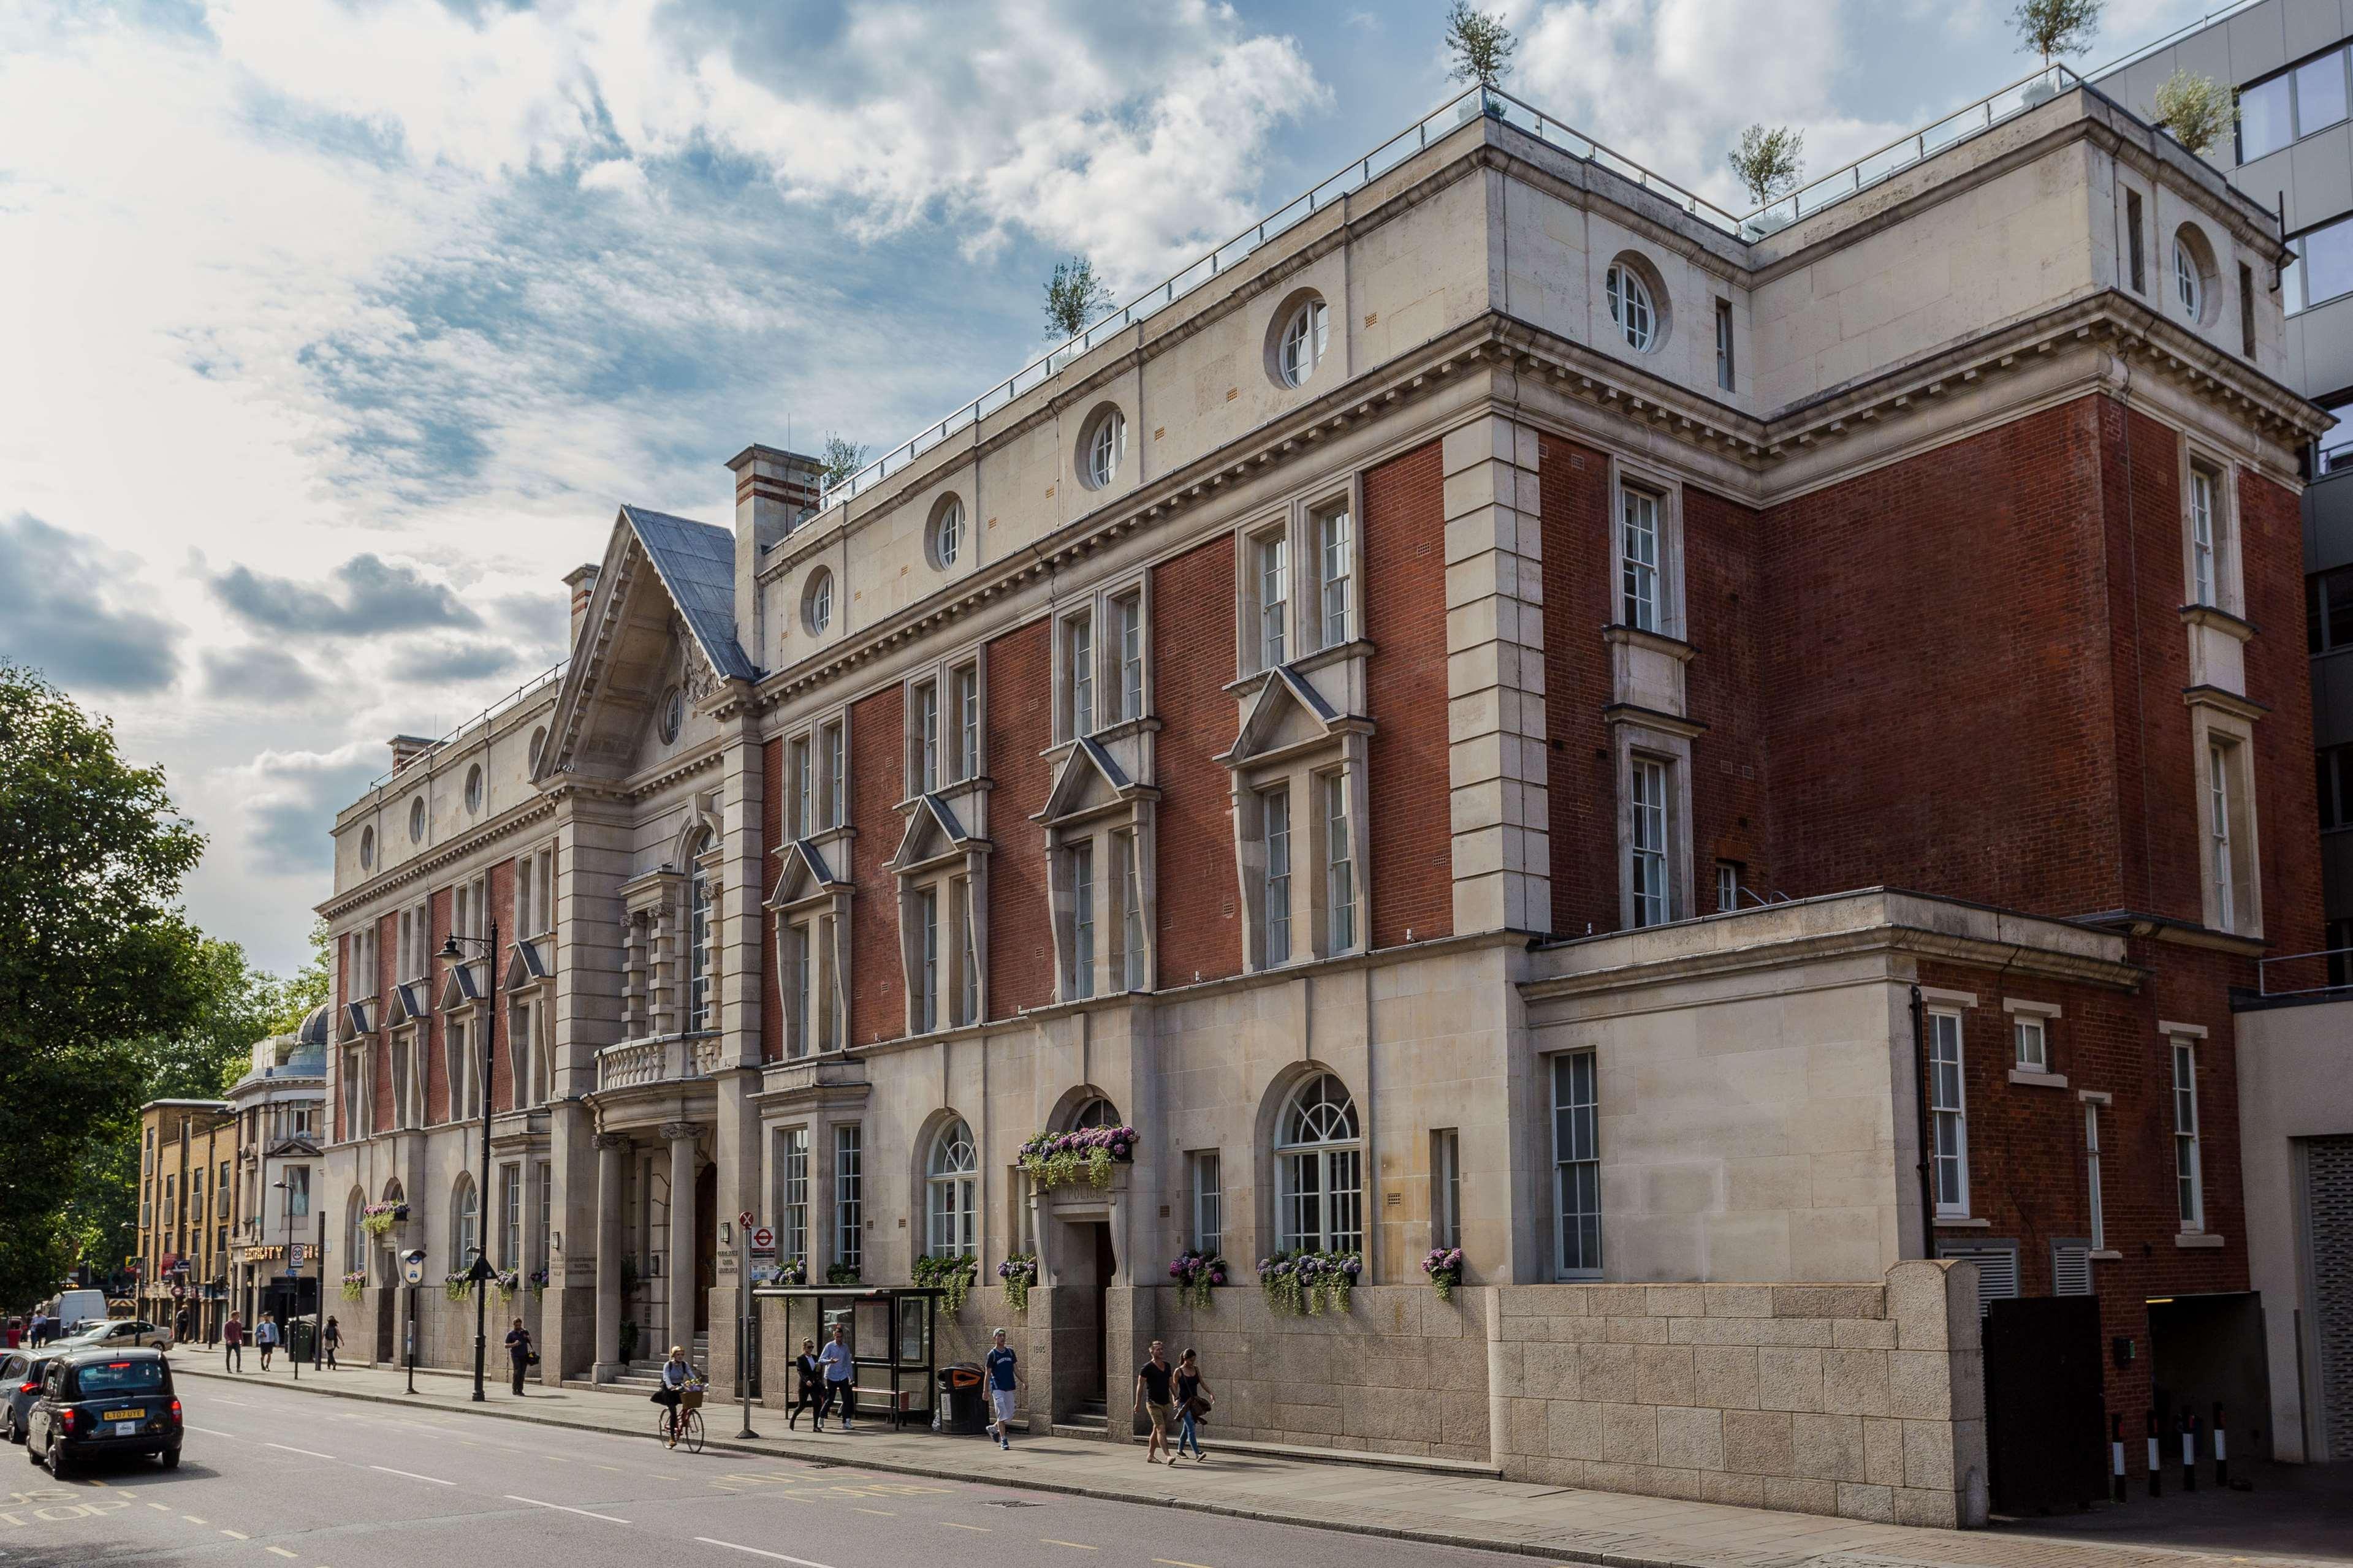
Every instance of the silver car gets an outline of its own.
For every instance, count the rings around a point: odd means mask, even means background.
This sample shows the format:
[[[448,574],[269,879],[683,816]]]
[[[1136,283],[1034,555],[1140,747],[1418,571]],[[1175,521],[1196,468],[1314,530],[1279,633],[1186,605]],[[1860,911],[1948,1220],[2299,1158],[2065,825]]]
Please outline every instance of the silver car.
[[[167,1351],[174,1341],[169,1328],[145,1321],[111,1320],[82,1330],[47,1348],[57,1350],[148,1347]]]

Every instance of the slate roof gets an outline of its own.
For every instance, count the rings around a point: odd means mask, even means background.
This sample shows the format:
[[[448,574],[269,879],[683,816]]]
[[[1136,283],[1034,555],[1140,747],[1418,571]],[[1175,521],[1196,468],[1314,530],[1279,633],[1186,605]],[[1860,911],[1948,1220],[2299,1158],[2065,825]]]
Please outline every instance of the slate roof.
[[[757,672],[738,645],[734,622],[734,537],[731,530],[626,504],[620,512],[636,534],[715,671],[725,679],[757,679]]]

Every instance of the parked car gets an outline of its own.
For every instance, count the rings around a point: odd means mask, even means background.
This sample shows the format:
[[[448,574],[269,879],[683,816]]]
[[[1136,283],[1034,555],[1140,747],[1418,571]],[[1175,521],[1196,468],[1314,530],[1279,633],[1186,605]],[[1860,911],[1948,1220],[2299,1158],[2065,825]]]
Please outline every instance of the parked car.
[[[23,1350],[9,1352],[0,1362],[0,1437],[19,1445],[26,1441],[25,1419],[40,1390],[42,1375],[47,1364],[59,1353],[55,1348],[45,1347],[39,1351]]]
[[[168,1349],[173,1342],[170,1329],[142,1320],[125,1321],[112,1320],[89,1325],[58,1342],[56,1348],[114,1348],[144,1347]]]
[[[75,1466],[89,1459],[117,1455],[157,1455],[164,1468],[176,1468],[182,1457],[183,1415],[167,1359],[161,1351],[142,1348],[69,1350],[53,1359],[43,1372],[40,1392],[26,1417],[28,1461],[47,1465],[55,1478],[64,1479]]]

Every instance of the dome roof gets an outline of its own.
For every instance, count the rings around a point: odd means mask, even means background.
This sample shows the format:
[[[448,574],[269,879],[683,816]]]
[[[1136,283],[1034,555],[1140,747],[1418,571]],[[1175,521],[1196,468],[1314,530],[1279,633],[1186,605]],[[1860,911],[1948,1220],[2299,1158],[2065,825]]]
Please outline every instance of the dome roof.
[[[331,1021],[333,1009],[331,1002],[322,1004],[304,1016],[297,1030],[298,1044],[303,1047],[318,1047],[322,1048],[330,1043]]]

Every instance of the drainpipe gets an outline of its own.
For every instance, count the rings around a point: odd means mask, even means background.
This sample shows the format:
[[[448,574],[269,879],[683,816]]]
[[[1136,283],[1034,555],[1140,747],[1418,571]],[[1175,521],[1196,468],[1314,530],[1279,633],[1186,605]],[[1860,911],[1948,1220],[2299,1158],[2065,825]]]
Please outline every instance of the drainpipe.
[[[1913,1033],[1913,1058],[1915,1073],[1915,1109],[1919,1151],[1917,1169],[1920,1194],[1923,1258],[1933,1258],[1934,1205],[1929,1100],[1930,1067],[1927,1059],[1925,1005],[1921,987],[1915,983],[1910,988],[1910,1007]]]

